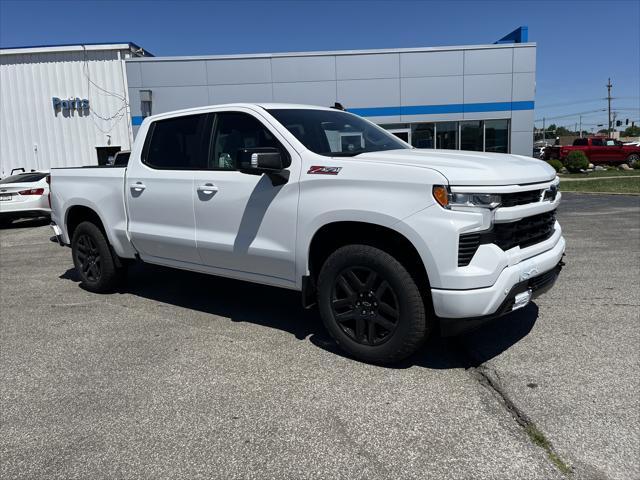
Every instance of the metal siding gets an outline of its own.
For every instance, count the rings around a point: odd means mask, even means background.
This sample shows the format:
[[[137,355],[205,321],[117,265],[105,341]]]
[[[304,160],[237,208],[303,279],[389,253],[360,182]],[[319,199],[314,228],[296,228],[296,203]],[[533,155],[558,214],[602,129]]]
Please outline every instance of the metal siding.
[[[337,82],[338,101],[342,103],[346,108],[371,107],[400,106],[400,79],[370,79],[368,80],[342,80]]]
[[[275,58],[271,59],[273,82],[293,82],[312,81],[335,80],[335,56],[314,56],[312,57],[293,57]]]
[[[208,87],[208,104],[217,104],[239,102],[254,102],[256,103],[273,101],[272,83],[263,83],[261,84],[249,84],[227,85],[214,85]]]
[[[513,58],[513,72],[535,72],[536,68],[536,47],[528,47],[526,48],[520,48],[514,49]]]
[[[170,86],[166,87],[152,87],[152,115],[169,111],[208,105],[209,103],[209,94],[207,86]]]
[[[465,75],[464,82],[464,104],[474,103],[495,102],[511,102],[512,98],[512,74],[496,74],[494,75]]]
[[[107,118],[124,106],[124,101],[99,90],[93,85],[88,92],[87,80],[83,72],[84,56],[82,51],[69,52],[30,53],[0,56],[0,167],[0,176],[7,176],[13,168],[23,167],[27,169],[48,169],[52,167],[87,165],[97,163],[96,146],[107,146],[107,134],[111,135],[111,145],[130,149],[128,116],[124,110],[124,115],[111,121],[105,121],[98,118],[97,114]],[[117,52],[88,50],[86,57],[90,79],[106,90],[124,97],[124,82],[122,64],[117,58]],[[63,99],[72,97],[89,98],[91,109],[89,115],[54,113],[51,100],[54,96]]]
[[[221,85],[228,84],[232,85],[249,84],[258,84],[269,83],[272,81],[271,74],[271,64],[270,59],[255,58],[257,59],[215,60],[206,62],[207,82],[210,85]]]
[[[322,82],[305,82],[277,83],[273,84],[273,102],[298,103],[302,103],[325,106],[332,106],[337,101],[336,92],[336,81],[326,81]]]
[[[141,64],[132,62],[126,62],[126,71],[129,87],[139,87],[142,85]]]
[[[440,76],[442,77],[401,78],[401,97],[402,105],[428,105],[459,104],[463,103],[463,76]]]
[[[404,53],[400,54],[400,71],[402,77],[418,77],[435,76],[458,75],[463,75],[463,51],[438,51],[436,52],[428,52]]]
[[[190,86],[207,85],[207,79],[206,66],[204,61],[190,61],[188,62],[141,62],[141,74],[143,85],[150,87],[175,86]]]
[[[533,139],[532,130],[528,131],[522,132],[511,131],[511,153],[531,157],[533,150]]]
[[[464,75],[477,74],[511,73],[513,61],[513,48],[499,49],[472,50],[464,52]]]
[[[372,54],[370,55],[345,55],[336,57],[336,75],[338,80],[365,79],[390,78],[398,78],[400,74],[399,59],[399,54]]]
[[[515,111],[511,112],[511,127],[512,131],[531,132],[532,127],[534,120],[534,110],[522,110],[520,111]]]
[[[513,88],[512,101],[521,101],[532,100],[535,95],[535,73],[513,73]]]
[[[234,101],[266,101],[304,103],[327,106],[338,100],[348,109],[361,109],[369,120],[379,123],[462,120],[469,119],[512,118],[512,131],[532,133],[533,115],[529,105],[521,104],[534,101],[535,85],[535,45],[522,46],[492,46],[463,48],[459,47],[375,52],[332,52],[261,55],[230,58],[205,57],[177,59],[161,59],[131,60],[143,66],[156,63],[165,65],[164,88],[155,87],[157,79],[143,77],[144,86],[153,90],[153,113],[192,106]],[[193,84],[193,64],[206,63],[208,98],[184,88]],[[132,115],[139,115],[138,88],[130,88]],[[512,152],[526,154],[527,142],[521,142],[517,134],[512,143]],[[516,109],[511,111],[512,102],[521,102]],[[446,107],[440,112],[433,108],[440,105]]]

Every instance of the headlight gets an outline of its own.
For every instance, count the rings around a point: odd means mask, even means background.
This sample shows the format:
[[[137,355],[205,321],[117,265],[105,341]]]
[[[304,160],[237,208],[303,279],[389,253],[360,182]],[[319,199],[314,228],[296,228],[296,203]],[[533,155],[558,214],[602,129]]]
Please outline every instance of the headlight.
[[[453,193],[445,186],[433,186],[433,195],[436,201],[443,207],[448,209],[457,208],[479,208],[494,209],[501,205],[501,196],[497,194],[479,193]]]

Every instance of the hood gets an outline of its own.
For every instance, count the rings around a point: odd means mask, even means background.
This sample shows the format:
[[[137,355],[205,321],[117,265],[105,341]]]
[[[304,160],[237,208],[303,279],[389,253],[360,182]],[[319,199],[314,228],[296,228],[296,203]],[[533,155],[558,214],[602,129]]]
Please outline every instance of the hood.
[[[352,157],[352,160],[407,165],[433,169],[444,175],[452,186],[462,185],[476,186],[489,185],[493,186],[536,183],[553,180],[556,175],[555,170],[544,161],[519,155],[452,150],[402,149],[386,151],[365,153]]]

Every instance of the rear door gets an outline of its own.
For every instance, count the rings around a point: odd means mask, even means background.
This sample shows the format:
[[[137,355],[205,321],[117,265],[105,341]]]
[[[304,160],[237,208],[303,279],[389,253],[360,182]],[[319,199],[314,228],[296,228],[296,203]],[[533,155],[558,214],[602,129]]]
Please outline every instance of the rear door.
[[[593,138],[587,152],[590,163],[602,163],[607,161],[607,149],[602,138]]]
[[[199,263],[195,239],[195,223],[193,211],[194,185],[194,171],[203,166],[206,162],[211,117],[207,114],[195,114],[156,120],[149,127],[141,157],[129,163],[125,185],[125,197],[127,201],[131,241],[143,259],[160,263],[182,262]]]

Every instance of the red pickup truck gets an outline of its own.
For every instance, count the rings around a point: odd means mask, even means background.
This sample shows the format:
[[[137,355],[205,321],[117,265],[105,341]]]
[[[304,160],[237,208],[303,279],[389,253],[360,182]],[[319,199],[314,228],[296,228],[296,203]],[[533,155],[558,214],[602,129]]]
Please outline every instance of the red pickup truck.
[[[544,160],[555,159],[559,159],[564,161],[571,151],[579,150],[584,152],[590,162],[595,165],[600,164],[616,164],[627,163],[631,166],[640,160],[640,146],[630,145],[624,145],[620,142],[614,139],[602,137],[576,138],[571,146],[554,146],[545,148],[544,155]]]

